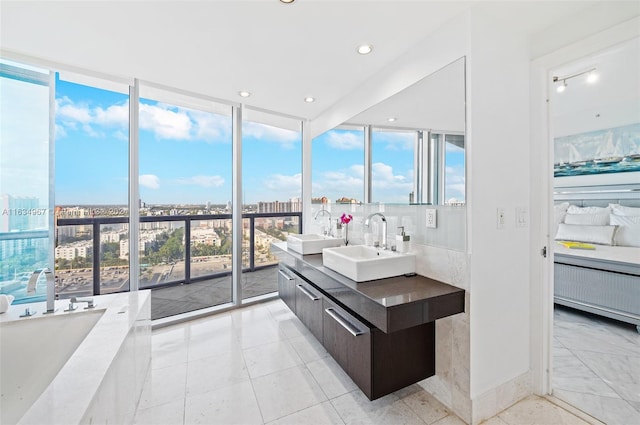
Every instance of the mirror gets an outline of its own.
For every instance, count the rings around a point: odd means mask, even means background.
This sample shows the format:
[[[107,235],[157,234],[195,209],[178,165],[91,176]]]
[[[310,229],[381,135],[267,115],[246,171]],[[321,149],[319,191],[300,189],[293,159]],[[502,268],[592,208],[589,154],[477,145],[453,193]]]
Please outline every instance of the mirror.
[[[383,203],[449,205],[465,204],[465,58],[462,57],[376,105],[353,117],[344,125],[363,128],[371,137],[371,172],[369,197],[365,192],[365,202],[374,203]]]

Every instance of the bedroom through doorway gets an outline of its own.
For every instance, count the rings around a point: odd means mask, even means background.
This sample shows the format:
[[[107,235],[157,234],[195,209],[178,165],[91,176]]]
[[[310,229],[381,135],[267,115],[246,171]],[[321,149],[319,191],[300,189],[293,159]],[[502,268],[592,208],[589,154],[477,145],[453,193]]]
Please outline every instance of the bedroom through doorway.
[[[553,368],[551,386],[553,395],[607,424],[623,424],[640,423],[640,38],[634,38],[552,70],[553,76],[549,93],[549,115],[553,148],[553,209],[554,297],[552,359]]]

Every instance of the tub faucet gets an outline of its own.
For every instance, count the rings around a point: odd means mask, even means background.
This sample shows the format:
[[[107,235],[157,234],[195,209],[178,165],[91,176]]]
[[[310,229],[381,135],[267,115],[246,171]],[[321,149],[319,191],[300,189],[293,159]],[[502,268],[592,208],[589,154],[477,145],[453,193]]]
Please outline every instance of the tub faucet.
[[[85,310],[94,308],[95,306],[92,298],[82,298],[72,297],[70,300],[71,305],[74,303],[80,303],[85,302],[87,303],[87,307],[85,307]]]
[[[366,219],[364,223],[364,225],[367,229],[369,227],[371,220],[374,216],[379,216],[382,222],[382,236],[381,245],[382,249],[387,249],[387,222],[385,216],[381,213],[377,212],[377,213],[370,214]]]
[[[317,220],[318,216],[322,213],[324,214],[328,214],[328,225],[327,229],[324,233],[325,236],[332,236],[331,227],[331,213],[323,208],[316,213],[313,220]]]
[[[35,270],[32,274],[27,285],[27,294],[34,294],[36,291],[37,282],[44,273],[46,282],[46,310],[43,314],[53,313],[55,310],[54,303],[55,305],[55,278],[53,272],[47,268]],[[30,312],[27,307],[23,316],[20,317],[27,317],[36,313],[34,312]]]

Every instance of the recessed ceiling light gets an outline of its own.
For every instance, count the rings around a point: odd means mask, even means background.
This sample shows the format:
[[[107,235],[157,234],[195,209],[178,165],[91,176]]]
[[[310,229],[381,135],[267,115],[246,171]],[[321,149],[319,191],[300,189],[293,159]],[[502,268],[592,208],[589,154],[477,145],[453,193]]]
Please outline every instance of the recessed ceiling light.
[[[395,117],[390,117],[386,120],[389,122],[395,122],[397,118]]]
[[[587,82],[590,83],[595,83],[598,79],[598,75],[596,72],[592,71],[593,72],[589,72],[587,76]]]
[[[370,54],[374,46],[367,44],[362,45],[358,46],[357,51],[359,54],[364,55]]]
[[[308,103],[311,103],[315,101],[315,98],[310,96],[308,96],[304,98],[304,101]]]
[[[290,4],[294,2],[296,0],[280,0],[281,3]]]
[[[239,96],[247,98],[246,97],[252,96],[251,95],[251,93],[247,91],[240,91],[238,92]]]

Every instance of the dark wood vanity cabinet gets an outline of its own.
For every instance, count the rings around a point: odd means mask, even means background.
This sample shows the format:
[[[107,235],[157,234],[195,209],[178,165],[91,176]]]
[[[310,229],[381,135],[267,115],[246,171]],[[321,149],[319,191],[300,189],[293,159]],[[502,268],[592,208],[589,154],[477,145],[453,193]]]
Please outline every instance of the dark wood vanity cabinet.
[[[429,377],[435,374],[435,320],[464,311],[464,290],[422,276],[389,278],[371,282],[356,283],[323,267],[321,255],[300,255],[289,252],[285,249],[280,250],[280,267],[278,281],[279,295],[369,399],[373,400]]]
[[[373,400],[405,387],[435,374],[435,323],[433,322],[387,334],[374,327],[369,326],[357,319],[335,303],[325,298],[323,303],[324,313],[324,329],[323,344],[325,348],[352,379],[369,399]]]

